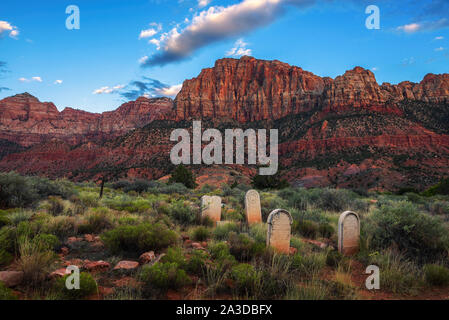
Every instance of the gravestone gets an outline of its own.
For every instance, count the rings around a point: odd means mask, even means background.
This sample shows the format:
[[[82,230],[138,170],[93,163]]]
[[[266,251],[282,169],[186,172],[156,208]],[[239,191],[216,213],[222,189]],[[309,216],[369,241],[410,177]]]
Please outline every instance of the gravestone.
[[[277,209],[271,212],[267,220],[268,227],[267,236],[267,245],[272,247],[279,252],[288,254],[290,247],[291,227],[293,220],[289,212],[283,209]]]
[[[339,252],[345,255],[353,255],[359,251],[360,225],[359,216],[355,213],[350,211],[346,211],[341,214],[338,223],[338,248]]]
[[[221,198],[218,196],[208,196],[206,195],[202,197],[201,207],[202,209],[202,213],[201,217],[203,218],[208,217],[213,221],[215,225],[221,218]]]
[[[262,222],[261,209],[260,198],[259,193],[255,190],[250,190],[246,193],[245,200],[245,207],[246,217],[248,225],[249,225]]]

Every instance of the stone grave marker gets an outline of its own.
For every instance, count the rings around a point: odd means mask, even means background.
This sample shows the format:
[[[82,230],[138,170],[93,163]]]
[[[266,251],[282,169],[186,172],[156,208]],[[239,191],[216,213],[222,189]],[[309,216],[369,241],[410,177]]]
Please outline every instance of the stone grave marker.
[[[338,248],[339,252],[345,255],[353,255],[359,251],[360,225],[359,217],[356,213],[349,211],[344,211],[340,216],[338,223]]]
[[[261,208],[260,199],[259,193],[255,190],[250,190],[246,193],[245,200],[245,209],[246,217],[248,225],[249,225],[262,222]]]
[[[213,221],[215,225],[221,218],[221,197],[217,196],[210,196],[204,195],[201,202],[202,213],[201,217],[203,218],[208,217]]]
[[[268,227],[267,236],[267,245],[272,247],[279,252],[288,254],[290,249],[291,227],[293,220],[290,213],[283,209],[277,209],[271,212],[267,220]]]

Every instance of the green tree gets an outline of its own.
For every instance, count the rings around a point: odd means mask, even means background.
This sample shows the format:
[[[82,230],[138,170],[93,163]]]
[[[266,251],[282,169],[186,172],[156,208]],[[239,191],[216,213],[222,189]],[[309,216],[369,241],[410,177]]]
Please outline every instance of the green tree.
[[[191,188],[192,189],[196,187],[197,186],[195,177],[192,171],[183,165],[181,164],[176,167],[171,176],[169,180],[170,183],[180,183],[184,184],[187,188]]]

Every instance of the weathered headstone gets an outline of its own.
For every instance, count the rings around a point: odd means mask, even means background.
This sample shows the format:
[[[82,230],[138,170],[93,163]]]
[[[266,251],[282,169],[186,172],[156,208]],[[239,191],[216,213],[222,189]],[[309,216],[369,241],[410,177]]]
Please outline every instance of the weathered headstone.
[[[221,198],[218,196],[208,196],[206,195],[202,197],[202,218],[208,217],[216,224],[221,218]]]
[[[360,225],[359,216],[355,213],[350,211],[346,211],[341,214],[338,223],[338,248],[339,252],[345,255],[353,255],[359,251]]]
[[[267,246],[271,246],[277,251],[283,253],[289,253],[291,232],[291,227],[293,220],[289,212],[283,209],[276,209],[269,214],[267,221],[268,226],[267,237]]]
[[[261,209],[260,198],[259,193],[255,190],[250,190],[246,193],[245,200],[245,209],[247,221],[248,225],[249,225],[262,222]]]

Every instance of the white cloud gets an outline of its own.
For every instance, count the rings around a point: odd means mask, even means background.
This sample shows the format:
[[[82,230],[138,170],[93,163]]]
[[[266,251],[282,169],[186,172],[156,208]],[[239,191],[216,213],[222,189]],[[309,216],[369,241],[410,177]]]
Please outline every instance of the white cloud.
[[[436,36],[434,40],[442,40],[445,38],[442,36],[437,36],[437,38]]]
[[[213,1],[211,0],[198,0],[198,7],[201,8],[205,7],[211,3]]]
[[[179,85],[175,85],[165,88],[159,88],[155,89],[155,92],[158,94],[165,96],[173,97],[177,95],[182,88],[182,84],[177,84]]]
[[[286,12],[287,5],[291,5],[302,6],[310,4],[314,0],[244,0],[236,4],[230,5],[226,7],[220,6],[213,6],[196,14],[188,25],[183,29],[179,31],[177,26],[170,31],[163,33],[157,40],[151,42],[159,47],[159,52],[147,59],[143,66],[160,66],[188,58],[197,49],[222,40],[238,36],[271,23]]]
[[[63,80],[55,80],[54,84],[62,84],[63,82]]]
[[[408,33],[413,33],[423,31],[428,31],[435,30],[447,27],[449,27],[449,19],[445,18],[443,18],[438,20],[432,21],[426,21],[413,23],[400,26],[396,28],[396,30]]]
[[[151,28],[144,30],[143,30],[140,32],[139,39],[148,38],[152,37],[158,33],[162,30],[162,24],[154,23],[154,22],[149,24]]]
[[[0,20],[0,36],[3,36],[4,33],[9,33],[9,35],[11,38],[15,38],[19,35],[19,31],[17,27],[10,24],[9,22]]]
[[[441,51],[445,50],[445,48],[443,47],[440,47],[433,49],[438,52]]]
[[[413,33],[418,31],[423,27],[418,23],[412,23],[410,24],[409,24],[401,26],[398,27],[397,30],[402,31],[409,33]]]
[[[149,58],[148,56],[144,56],[140,58],[139,61],[140,64],[144,64]]]
[[[378,69],[378,67],[372,67],[371,70],[373,71],[377,71]]]
[[[112,87],[106,86],[102,87],[93,91],[93,94],[109,94],[114,93],[121,89],[125,87],[124,85],[117,85]]]
[[[238,39],[235,43],[233,48],[226,52],[226,56],[231,56],[235,57],[248,56],[252,54],[252,50],[248,48],[247,47],[248,44],[242,39]]]
[[[35,76],[31,78],[30,79],[22,77],[18,79],[21,82],[31,82],[29,81],[43,82],[42,78],[38,76]]]

